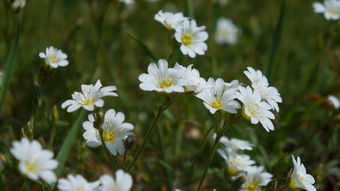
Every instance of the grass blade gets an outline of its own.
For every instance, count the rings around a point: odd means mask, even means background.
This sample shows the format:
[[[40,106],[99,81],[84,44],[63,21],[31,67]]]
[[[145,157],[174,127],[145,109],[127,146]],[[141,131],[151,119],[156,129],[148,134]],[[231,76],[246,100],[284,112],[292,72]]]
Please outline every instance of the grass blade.
[[[153,61],[157,61],[157,59],[149,48],[140,40],[129,33],[127,33],[127,37],[128,36],[132,39],[136,41],[140,46],[148,57]]]
[[[59,177],[61,174],[70,152],[74,142],[77,136],[82,122],[85,115],[85,110],[81,111],[81,112],[69,131],[66,138],[63,143],[58,153],[56,158],[59,164],[56,170],[55,171],[57,177]]]
[[[281,1],[280,12],[277,24],[275,28],[275,31],[273,35],[273,39],[269,56],[267,64],[264,70],[269,81],[271,81],[272,72],[274,67],[275,61],[276,56],[279,44],[280,44],[283,26],[285,14],[285,0],[283,0]]]

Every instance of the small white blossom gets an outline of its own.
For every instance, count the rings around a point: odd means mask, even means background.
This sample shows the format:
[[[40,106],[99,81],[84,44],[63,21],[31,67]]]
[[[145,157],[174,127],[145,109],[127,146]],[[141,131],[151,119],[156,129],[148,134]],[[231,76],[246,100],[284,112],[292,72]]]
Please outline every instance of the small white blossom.
[[[259,93],[262,99],[268,103],[272,108],[278,112],[279,110],[278,103],[282,103],[282,99],[278,91],[275,87],[269,86],[268,80],[267,79],[262,73],[260,70],[255,70],[251,67],[247,67],[248,70],[244,71],[244,73],[251,82],[252,84],[253,89]]]
[[[101,127],[103,140],[105,141],[106,146],[112,155],[117,155],[117,153],[122,155],[125,153],[125,149],[123,140],[129,135],[133,135],[132,131],[134,128],[132,124],[124,122],[125,118],[124,114],[120,112],[116,113],[114,109],[111,109],[106,112],[104,117],[104,121]],[[102,144],[102,143],[98,129],[95,129],[93,124],[94,122],[94,118],[92,114],[88,115],[89,121],[86,121],[82,124],[85,130],[83,136],[86,141],[88,146],[93,147],[97,147]]]
[[[14,9],[15,10],[24,8],[26,4],[26,0],[14,0],[14,1],[11,6],[13,10]]]
[[[132,187],[133,182],[132,178],[130,174],[126,173],[122,170],[117,170],[115,174],[115,179],[111,177],[113,176],[108,175],[104,175],[100,177],[100,181],[102,185],[98,189],[98,191],[129,191]]]
[[[147,91],[153,91],[169,93],[178,92],[184,92],[184,88],[183,87],[185,84],[184,80],[183,80],[175,68],[168,68],[168,64],[166,60],[162,59],[159,60],[158,61],[158,66],[154,63],[150,63],[148,67],[148,74],[141,74],[138,79],[141,82],[139,86],[142,90]]]
[[[58,184],[58,189],[61,191],[95,191],[98,187],[100,183],[99,181],[92,182],[88,182],[83,176],[79,175],[68,175],[66,180],[65,178],[59,179]]]
[[[39,57],[44,59],[46,64],[53,68],[55,68],[60,67],[58,66],[64,67],[68,65],[68,61],[65,59],[67,59],[67,55],[60,50],[55,48],[51,46],[49,47],[47,47],[45,52],[41,52],[39,53]]]
[[[309,174],[307,174],[305,167],[301,162],[300,157],[299,158],[298,156],[296,161],[293,155],[292,158],[294,167],[293,171],[291,175],[289,187],[294,189],[298,188],[300,189],[304,189],[308,191],[314,191],[317,189],[312,185],[315,183],[315,179]]]
[[[127,5],[130,5],[135,3],[135,1],[133,0],[118,0],[121,2]]]
[[[187,67],[185,67],[177,63],[176,64],[174,68],[175,68],[183,80],[185,84],[184,85],[184,90],[187,92],[192,92],[197,93],[201,92],[206,85],[206,82],[204,78],[200,77],[200,74],[198,70],[193,68],[192,69],[192,65],[190,65]]]
[[[236,89],[234,88],[227,88],[224,81],[220,78],[215,81],[213,78],[209,78],[209,79],[207,83],[207,88],[195,96],[202,100],[203,100],[203,104],[213,115],[217,110],[221,110],[226,111],[230,113],[237,113],[237,109],[241,108],[240,107],[240,105],[236,100],[235,102],[236,94]]]
[[[340,98],[332,95],[329,95],[328,98],[328,102],[336,109],[338,109],[340,106]]]
[[[243,172],[242,175],[244,182],[241,186],[241,189],[238,191],[259,191],[262,189],[259,187],[263,186],[266,186],[271,180],[272,176],[270,173],[264,172],[263,171],[263,167],[256,167],[254,166],[249,168],[248,167],[247,171]]]
[[[223,6],[229,3],[230,0],[218,0],[218,3]]]
[[[72,112],[82,107],[87,110],[89,111],[93,111],[95,107],[103,107],[104,103],[103,99],[102,98],[106,96],[118,96],[114,91],[117,89],[116,86],[110,86],[102,87],[100,80],[97,80],[96,84],[94,85],[92,84],[88,85],[82,84],[81,87],[82,92],[75,92],[72,94],[72,98],[71,100],[67,100],[61,104],[62,109],[67,108],[67,112]]]
[[[13,141],[13,147],[9,150],[18,161],[19,159],[19,169],[21,173],[25,175],[32,180],[37,181],[39,180],[39,178],[48,183],[51,184],[55,183],[57,179],[53,171],[58,165],[57,161],[53,159],[53,154],[51,151],[42,149],[41,145],[38,141],[34,140],[31,143],[27,138],[23,138],[19,141]]]
[[[215,42],[218,44],[223,44],[225,43],[230,44],[232,45],[236,43],[238,36],[239,30],[235,24],[229,19],[223,18],[219,18],[217,21],[216,31],[215,38]]]
[[[252,160],[251,160],[249,156],[244,154],[238,154],[234,152],[229,149],[226,149],[226,151],[221,149],[218,149],[218,153],[219,153],[221,157],[225,159],[227,165],[226,167],[230,174],[235,175],[236,175],[241,172],[246,171],[249,168],[256,163]]]
[[[266,131],[274,130],[274,127],[270,119],[274,119],[275,118],[274,114],[270,111],[271,107],[270,105],[265,102],[261,101],[261,97],[259,93],[257,91],[253,91],[249,86],[247,88],[241,87],[239,87],[239,92],[235,93],[237,94],[237,98],[243,103],[242,112],[243,117],[250,121],[253,124],[257,124],[260,122]]]
[[[252,144],[246,141],[240,139],[234,138],[232,138],[230,139],[224,136],[222,137],[221,137],[220,141],[226,149],[230,149],[231,151],[236,152],[239,150],[252,150]]]
[[[181,25],[177,25],[175,29],[175,38],[177,42],[181,43],[180,49],[181,51],[184,55],[188,55],[192,58],[195,58],[197,54],[198,55],[204,55],[207,50],[207,45],[205,42],[208,38],[208,34],[205,30],[205,26],[197,27],[196,21],[192,20],[190,21],[185,19]]]
[[[184,17],[182,13],[178,13],[164,12],[161,10],[157,12],[157,13],[154,17],[155,20],[163,24],[163,25],[167,30],[171,30],[175,29],[177,25],[182,24],[183,21],[188,19],[185,17]]]
[[[318,2],[313,3],[314,11],[317,13],[323,13],[326,19],[329,20],[339,20],[340,18],[340,0],[325,0],[323,4]]]

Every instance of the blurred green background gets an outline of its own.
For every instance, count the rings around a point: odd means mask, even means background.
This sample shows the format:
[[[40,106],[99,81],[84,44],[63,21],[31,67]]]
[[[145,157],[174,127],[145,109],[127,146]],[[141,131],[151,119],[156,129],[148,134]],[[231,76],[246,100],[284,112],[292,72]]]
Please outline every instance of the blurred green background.
[[[174,55],[174,61],[186,66],[193,63],[205,79],[222,77],[227,82],[236,79],[246,84],[250,84],[242,73],[249,66],[262,70],[269,79],[269,83],[278,89],[283,99],[280,110],[274,123],[276,130],[268,133],[260,126],[244,122],[233,127],[227,131],[226,136],[248,140],[255,145],[254,151],[246,152],[259,164],[265,166],[268,172],[274,174],[274,179],[264,190],[277,190],[285,184],[286,178],[292,166],[291,155],[300,156],[309,173],[315,177],[318,190],[339,190],[339,117],[326,100],[328,94],[339,95],[340,47],[339,22],[325,20],[324,16],[313,12],[312,0],[297,1],[233,0],[223,6],[212,0],[162,0],[158,2],[149,2],[145,0],[138,0],[131,6],[125,5],[114,0],[49,0],[29,1],[23,10],[16,12],[10,9],[11,0],[2,0],[0,7],[0,69],[7,70],[10,65],[6,65],[13,42],[18,38],[18,48],[14,53],[13,70],[1,112],[0,130],[1,158],[8,167],[4,169],[2,178],[8,190],[18,190],[22,177],[17,176],[19,172],[13,170],[14,163],[8,153],[12,141],[21,138],[21,128],[25,126],[31,117],[38,68],[43,62],[37,55],[50,45],[63,50],[68,56],[69,66],[55,70],[48,80],[42,93],[42,104],[38,109],[35,132],[35,137],[57,153],[69,130],[80,112],[68,113],[60,108],[61,103],[69,98],[74,91],[80,91],[80,84],[91,84],[100,78],[104,86],[117,85],[119,97],[105,99],[105,109],[112,108],[125,113],[127,121],[135,125],[136,141],[133,148],[128,152],[126,161],[130,161],[141,144],[147,128],[150,124],[156,107],[161,103],[162,96],[151,92],[144,92],[138,88],[138,76],[147,71],[147,66],[152,60],[141,44],[147,46],[157,58],[167,58],[169,53],[169,33],[153,17],[160,10],[180,12],[195,19],[199,25],[205,25],[209,34],[208,49],[205,55],[191,59],[177,51]],[[172,190],[177,187],[186,190],[192,190],[196,187],[212,144],[210,143],[200,152],[202,137],[215,119],[197,98],[184,94],[162,117],[159,124],[162,141],[155,134],[132,172],[134,179],[134,190]],[[109,162],[101,148],[92,149],[86,146],[80,131],[62,174],[81,174],[89,180],[96,180],[102,173],[112,173]],[[238,190],[238,182],[232,182],[226,173],[222,158],[216,155],[205,182],[206,190]],[[216,20],[221,17],[230,18],[242,30],[236,45],[217,45],[214,40]],[[59,117],[54,140],[51,142],[51,114],[53,106],[57,106]],[[124,157],[120,157],[120,165],[124,167]],[[131,35],[139,40],[132,39]]]

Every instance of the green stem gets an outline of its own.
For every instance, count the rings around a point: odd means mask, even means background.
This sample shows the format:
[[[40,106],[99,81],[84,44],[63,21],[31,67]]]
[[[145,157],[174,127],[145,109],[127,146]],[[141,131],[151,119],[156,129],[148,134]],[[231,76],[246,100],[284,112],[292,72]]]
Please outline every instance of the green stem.
[[[172,98],[167,104],[167,98],[169,97],[165,97],[162,104],[159,107],[155,117],[153,120],[152,124],[148,130],[146,134],[146,136],[142,145],[137,152],[137,153],[132,162],[128,168],[128,172],[131,171],[132,168],[135,164],[140,156],[142,152],[145,148],[150,138],[157,126],[157,122],[159,119],[161,115],[170,105],[174,103],[175,99],[176,98]]]
[[[99,132],[101,140],[104,150],[110,161],[112,166],[113,166],[114,169],[116,166],[116,162],[112,156],[112,155],[109,151],[106,146],[106,144],[103,138],[102,133],[102,128],[98,128],[100,129]]]
[[[188,16],[192,19],[194,19],[194,11],[193,0],[186,0],[187,12]]]

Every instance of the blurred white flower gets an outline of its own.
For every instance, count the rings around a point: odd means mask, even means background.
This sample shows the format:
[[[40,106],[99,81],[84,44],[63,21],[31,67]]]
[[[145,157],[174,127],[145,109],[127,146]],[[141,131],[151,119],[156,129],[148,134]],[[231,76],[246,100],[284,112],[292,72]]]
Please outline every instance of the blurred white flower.
[[[291,175],[289,187],[294,189],[298,188],[300,189],[304,189],[308,191],[314,191],[317,189],[312,185],[315,183],[315,179],[311,175],[307,174],[306,170],[304,166],[301,162],[300,157],[299,158],[298,156],[296,161],[293,155],[292,158],[294,167],[293,171]]]
[[[125,149],[123,140],[128,136],[134,134],[131,132],[134,128],[132,124],[124,122],[126,116],[121,112],[116,113],[114,109],[109,109],[105,114],[103,123],[101,127],[102,135],[104,141],[108,150],[109,150],[112,155],[117,155],[117,153],[122,155],[125,153]],[[89,121],[85,121],[83,124],[83,128],[85,129],[83,136],[86,141],[88,146],[93,147],[97,147],[102,144],[98,129],[95,129],[94,124],[94,118],[92,114],[88,114]]]
[[[249,168],[248,167],[247,171],[243,172],[242,175],[244,182],[241,186],[241,189],[238,191],[258,191],[262,190],[260,188],[261,186],[265,186],[271,181],[272,177],[271,173],[263,172],[263,167],[258,167],[254,166]]]
[[[323,4],[318,2],[313,3],[314,11],[317,13],[323,13],[326,19],[329,20],[339,20],[340,18],[340,0],[325,0]]]
[[[251,82],[252,83],[251,85],[255,91],[256,91],[260,94],[261,98],[265,101],[271,106],[273,110],[279,111],[278,103],[282,103],[282,99],[279,92],[278,91],[275,87],[269,86],[268,80],[267,79],[262,73],[260,70],[255,70],[251,67],[247,67],[248,70],[244,71],[244,73]]]
[[[21,9],[24,8],[25,4],[26,6],[26,0],[14,0],[14,1],[11,6],[13,10]]]
[[[216,82],[213,78],[209,78],[209,79],[207,83],[207,88],[195,96],[202,100],[203,100],[203,104],[213,115],[217,110],[221,110],[226,111],[230,113],[237,113],[237,109],[241,108],[240,107],[240,105],[236,100],[235,102],[236,94],[236,89],[232,88],[226,88],[225,83],[221,78],[217,79]]]
[[[67,100],[61,104],[62,109],[67,108],[67,112],[72,112],[82,107],[87,110],[89,111],[93,111],[95,107],[103,107],[104,103],[102,97],[109,96],[118,96],[114,91],[117,89],[116,86],[110,86],[102,87],[100,80],[97,80],[96,84],[94,85],[92,84],[88,85],[82,84],[81,87],[82,92],[75,92],[72,94],[72,98],[71,100]]]
[[[98,187],[100,183],[99,181],[92,182],[88,182],[83,176],[79,175],[68,175],[66,180],[65,178],[59,179],[58,184],[58,189],[61,191],[95,191]]]
[[[135,1],[133,0],[118,0],[121,2],[127,5],[130,5],[135,3]]]
[[[67,59],[67,55],[60,50],[55,48],[51,46],[49,47],[47,47],[45,52],[41,52],[39,53],[39,57],[44,59],[46,64],[51,67],[54,68],[60,67],[64,67],[68,65],[68,61],[65,59]]]
[[[57,178],[53,171],[58,165],[57,161],[53,159],[53,153],[48,150],[42,149],[41,145],[38,141],[34,140],[31,143],[27,138],[23,138],[19,141],[13,141],[13,147],[9,150],[18,161],[19,159],[19,169],[21,173],[25,175],[32,180],[36,181],[40,178],[49,184],[52,184],[56,182]]]
[[[175,38],[177,42],[181,43],[180,49],[181,51],[184,55],[188,55],[192,58],[196,58],[196,54],[199,55],[204,55],[207,50],[207,45],[205,42],[208,38],[208,34],[205,30],[205,26],[197,27],[196,21],[194,20],[188,21],[190,20],[184,20],[181,24],[176,26],[175,31]]]
[[[183,16],[182,12],[178,13],[164,12],[161,10],[157,12],[157,13],[154,17],[155,20],[163,24],[163,25],[167,30],[171,30],[175,29],[177,25],[181,24],[184,20],[187,20],[187,18]]]
[[[184,88],[182,86],[186,85],[185,84],[184,80],[182,80],[180,75],[179,74],[176,69],[172,68],[168,68],[168,64],[166,60],[162,59],[158,60],[158,66],[154,63],[150,63],[148,67],[148,74],[143,73],[138,78],[140,82],[141,82],[139,86],[142,90],[147,91],[153,91],[169,93],[178,92],[184,92]]]
[[[252,147],[253,145],[247,141],[241,140],[242,139],[232,138],[230,139],[224,136],[222,137],[221,137],[220,141],[226,149],[230,149],[231,151],[236,152],[239,150],[252,150]]]
[[[340,106],[340,97],[337,97],[333,95],[329,95],[328,98],[328,102],[336,109],[338,109]]]
[[[230,0],[218,0],[218,3],[223,6],[227,4],[227,2],[228,4]]]
[[[248,120],[253,124],[257,124],[260,122],[266,131],[274,130],[274,127],[270,119],[274,119],[275,118],[274,114],[270,111],[271,107],[270,105],[265,102],[261,101],[261,97],[259,93],[257,91],[253,91],[248,85],[247,88],[243,87],[239,87],[239,92],[236,93],[238,99],[243,103],[242,112],[242,116]]]
[[[227,169],[230,174],[235,175],[236,175],[241,172],[246,171],[249,168],[256,163],[252,160],[251,160],[249,156],[244,154],[238,154],[234,152],[229,149],[224,150],[220,149],[218,149],[218,153],[219,153],[221,157],[225,159],[227,165]]]
[[[177,63],[176,64],[174,68],[178,73],[182,80],[183,78],[184,82],[184,90],[187,92],[192,92],[197,93],[201,92],[206,85],[206,82],[204,78],[200,77],[200,74],[198,70],[194,68],[193,69],[191,64],[187,67],[185,67]]]
[[[231,45],[236,43],[238,36],[239,30],[237,26],[229,19],[223,18],[219,18],[217,22],[215,38],[215,42],[218,44],[222,44],[226,43],[231,44]]]
[[[129,191],[132,187],[133,182],[132,178],[130,174],[126,173],[122,170],[117,170],[115,174],[115,179],[113,178],[109,175],[103,175],[100,177],[100,181],[102,185],[98,189],[98,191]]]

